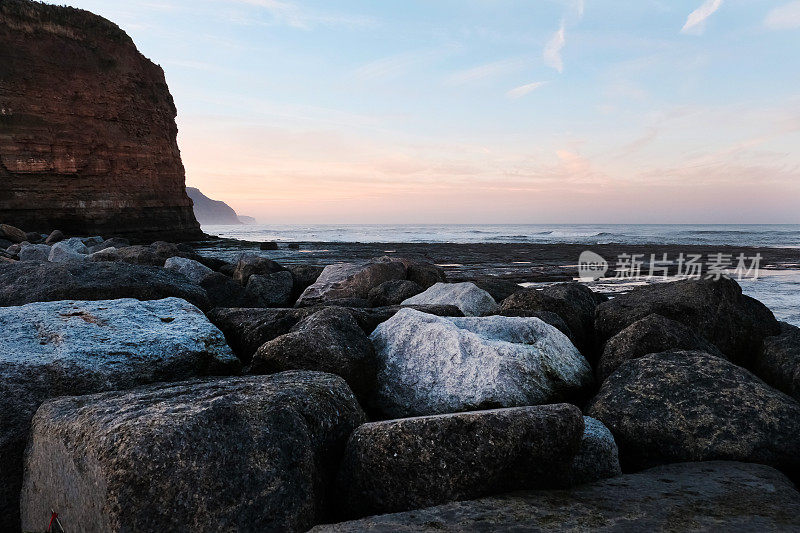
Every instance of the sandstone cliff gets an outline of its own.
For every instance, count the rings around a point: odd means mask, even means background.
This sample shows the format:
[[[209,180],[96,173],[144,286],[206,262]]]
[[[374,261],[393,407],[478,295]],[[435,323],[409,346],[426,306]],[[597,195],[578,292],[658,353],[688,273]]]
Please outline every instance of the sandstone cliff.
[[[1,0],[0,5],[0,221],[44,233],[56,228],[74,234],[118,235],[141,240],[156,239],[187,240],[202,237],[185,189],[185,173],[177,143],[176,110],[162,70],[139,53],[129,36],[111,22],[86,11],[22,0]]]

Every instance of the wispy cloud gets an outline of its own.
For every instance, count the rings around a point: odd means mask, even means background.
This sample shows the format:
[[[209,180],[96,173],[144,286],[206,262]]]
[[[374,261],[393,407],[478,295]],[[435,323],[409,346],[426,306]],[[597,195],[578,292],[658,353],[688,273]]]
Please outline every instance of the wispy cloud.
[[[800,1],[794,1],[775,8],[768,12],[764,20],[764,26],[770,29],[777,30],[800,28]]]
[[[510,98],[515,99],[520,98],[534,91],[547,84],[547,81],[539,81],[517,87],[507,92],[506,95]]]
[[[283,24],[298,29],[309,30],[317,26],[335,26],[358,27],[371,26],[375,24],[375,20],[369,17],[346,15],[318,11],[302,7],[296,4],[280,0],[223,0],[230,2],[255,6],[263,8],[269,12],[275,23]]]
[[[705,21],[720,8],[724,0],[706,0],[702,5],[688,15],[687,19],[681,30],[681,33],[688,34],[702,34],[705,28]]]
[[[563,61],[561,52],[566,43],[565,32],[565,25],[563,19],[559,30],[553,34],[553,35],[546,45],[543,53],[544,63],[561,73],[563,72]]]
[[[388,80],[397,78],[407,73],[416,67],[431,63],[435,63],[450,54],[454,50],[450,47],[436,49],[412,51],[383,58],[364,64],[355,71],[355,78],[363,81],[380,80]]]
[[[450,75],[447,79],[448,84],[459,85],[504,75],[524,68],[528,62],[528,58],[514,58],[512,59],[506,59],[489,63],[458,71]]]

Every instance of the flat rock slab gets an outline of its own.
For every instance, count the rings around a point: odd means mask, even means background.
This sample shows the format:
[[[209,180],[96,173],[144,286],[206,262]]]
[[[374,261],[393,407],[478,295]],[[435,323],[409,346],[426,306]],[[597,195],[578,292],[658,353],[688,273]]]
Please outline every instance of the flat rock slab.
[[[17,306],[29,303],[65,300],[103,300],[127,298],[135,298],[141,300],[153,300],[171,297],[181,298],[203,309],[209,308],[208,298],[204,289],[181,275],[161,268],[123,263],[104,262],[64,263],[22,262],[11,264],[0,264],[0,306]]]
[[[729,531],[761,533],[767,531],[797,531],[800,527],[800,495],[787,477],[765,465],[716,461],[673,464],[565,490],[547,490],[519,493],[447,504],[422,510],[371,517],[361,520],[313,528],[313,533],[382,532],[410,533],[423,532],[467,532],[614,531]]]
[[[131,299],[86,302],[68,301],[35,303],[17,307],[0,307],[0,454],[0,523],[11,528],[18,515],[18,498],[22,475],[22,455],[27,442],[31,418],[42,402],[51,397],[129,388],[150,382],[179,380],[207,374],[230,374],[238,371],[240,363],[227,345],[221,332],[208,321],[201,311],[184,300],[169,298],[163,300],[143,302]]]
[[[364,421],[364,415],[344,381],[333,375],[314,372],[288,372],[274,375],[194,381],[150,386],[128,391],[58,399],[45,403],[34,417],[21,502],[23,530],[44,530],[52,509],[57,511],[64,530],[92,532],[152,531],[303,531],[326,518],[328,495],[326,489],[350,432]]]
[[[502,407],[511,407],[552,403],[580,396],[593,381],[592,372],[588,363],[564,334],[537,318],[495,316],[487,317],[439,317],[410,309],[403,309],[376,328],[371,337],[376,350],[379,365],[375,406],[388,417],[397,418]]]

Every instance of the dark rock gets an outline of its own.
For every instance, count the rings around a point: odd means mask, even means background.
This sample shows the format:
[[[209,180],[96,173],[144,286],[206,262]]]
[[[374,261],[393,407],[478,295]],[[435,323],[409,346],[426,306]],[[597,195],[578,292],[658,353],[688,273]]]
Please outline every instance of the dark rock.
[[[127,239],[116,237],[104,240],[100,243],[88,246],[89,253],[93,253],[112,248],[119,249],[128,247],[130,244],[129,240]]]
[[[523,289],[519,284],[501,278],[490,276],[486,276],[484,277],[468,279],[473,283],[490,294],[496,302],[501,302],[511,295]]]
[[[296,264],[294,265],[288,265],[287,268],[292,274],[294,281],[293,300],[296,300],[305,289],[312,285],[319,277],[324,269],[324,266],[314,265]]]
[[[6,224],[0,224],[0,237],[1,237],[14,243],[21,243],[27,240],[27,236],[26,232],[16,227]]]
[[[14,244],[10,241],[4,238],[0,238],[0,250],[6,250],[10,247]]]
[[[293,281],[293,277],[289,271],[279,271],[267,275],[253,274],[249,276],[244,296],[245,305],[249,307],[285,307],[292,304]]]
[[[337,300],[341,303],[341,299],[367,299],[371,289],[386,281],[405,279],[406,275],[406,266],[400,261],[383,257],[364,263],[341,263],[326,266],[317,280],[304,291],[298,300],[296,306],[309,306],[330,303]]]
[[[123,298],[134,298],[142,300],[150,300],[172,297],[182,298],[203,309],[209,309],[208,297],[204,290],[181,275],[159,268],[121,263],[98,262],[68,263],[50,263],[28,262],[26,263],[0,264],[0,306],[12,306],[35,302],[62,300],[105,300]]]
[[[422,292],[424,289],[415,282],[407,280],[390,280],[374,288],[369,292],[368,299],[371,307],[376,307],[396,305],[400,304],[405,300]]]
[[[754,372],[762,379],[774,387],[800,401],[800,328],[786,323],[781,323],[781,332],[778,336],[767,337],[754,363]]]
[[[37,232],[27,232],[26,234],[26,238],[25,240],[30,243],[35,244],[42,243],[44,239],[43,239],[42,235]]]
[[[263,242],[261,243],[260,244],[260,250],[265,251],[272,251],[280,249],[277,242]]]
[[[229,264],[222,265],[218,268],[218,272],[232,278],[235,271],[236,265],[227,263]]]
[[[300,248],[300,244],[296,243],[289,243],[287,246],[287,248],[294,250],[299,250]]]
[[[649,355],[625,362],[607,379],[587,409],[589,415],[602,421],[613,433],[620,449],[623,468],[637,469],[670,462],[725,459],[768,464],[790,472],[800,471],[800,405],[788,396],[768,386],[749,372],[725,360],[702,352],[675,351]]]
[[[631,359],[635,359],[648,354],[676,350],[698,350],[720,357],[724,357],[722,353],[712,344],[681,323],[657,314],[653,314],[635,322],[610,339],[606,344],[597,366],[597,379],[602,382],[624,362]]]
[[[310,372],[289,372],[271,376],[188,381],[171,385],[162,384],[129,391],[56,399],[43,405],[34,418],[21,506],[24,530],[40,530],[56,506],[61,524],[79,526],[80,531],[303,531],[329,517],[330,488],[344,445],[351,431],[364,421],[364,415],[344,381],[333,375]]]
[[[22,243],[18,256],[21,261],[48,261],[51,253],[51,246],[44,244],[31,244],[27,243]]]
[[[426,290],[437,283],[444,283],[448,281],[445,273],[443,269],[431,263],[416,261],[406,261],[407,273],[406,275],[407,279],[416,283]]]
[[[338,488],[342,498],[341,507],[349,517],[354,517],[422,508],[450,501],[472,498],[503,491],[553,486],[566,481],[564,476],[579,448],[584,425],[580,410],[569,404],[538,406],[401,419],[365,424],[356,429],[348,441],[339,476]]]
[[[757,354],[764,338],[780,333],[780,327],[771,312],[759,302],[742,294],[740,286],[734,280],[723,278],[719,280],[693,279],[642,286],[598,306],[595,326],[601,341],[605,341],[634,322],[651,314],[656,313],[682,323],[718,347],[731,361],[749,367]]]
[[[59,230],[53,230],[45,240],[45,244],[51,245],[66,239],[64,233]]]
[[[220,331],[211,324],[200,311],[183,300],[172,298],[151,302],[140,302],[132,299],[96,302],[59,301],[0,308],[0,412],[0,530],[18,530],[19,492],[22,481],[23,455],[33,414],[45,399],[65,395],[78,395],[107,390],[124,389],[151,382],[187,379],[198,375],[236,373],[241,365],[226,344]]]
[[[199,284],[207,275],[214,273],[210,268],[195,260],[181,257],[170,257],[164,264],[164,268],[183,275],[193,282]]]
[[[290,332],[265,343],[255,352],[250,369],[250,373],[272,373],[288,370],[314,370],[336,374],[343,378],[359,398],[365,398],[374,391],[377,368],[374,349],[369,339],[348,310],[341,308],[328,308],[319,311],[305,318],[295,325]]]
[[[267,258],[253,255],[245,255],[239,259],[233,272],[233,279],[242,285],[246,286],[251,275],[255,274],[264,276],[278,272],[286,271],[286,268]]]
[[[390,306],[370,308],[350,308],[348,309],[362,328],[368,335],[372,333],[378,325],[390,319],[398,312],[403,309],[408,308],[432,315],[441,316],[460,317],[464,315],[457,307],[450,305],[417,305],[405,306],[399,305],[397,306]]]
[[[569,486],[579,485],[606,478],[620,476],[622,472],[619,461],[618,447],[609,429],[598,420],[590,417],[584,417],[584,430],[579,450],[572,460],[566,480]]]
[[[219,272],[223,267],[230,264],[224,260],[218,258],[212,257],[207,257],[198,255],[195,260],[215,271]],[[235,268],[235,265],[231,265],[232,269],[228,277],[232,277],[233,268]]]
[[[216,307],[223,308],[233,308],[238,307],[243,303],[245,289],[229,277],[217,272],[213,272],[203,277],[199,284],[206,292],[212,308]]]
[[[498,531],[533,532],[550,531],[565,532],[588,531],[728,531],[761,533],[767,531],[794,531],[800,529],[800,495],[789,479],[774,469],[763,465],[715,461],[711,462],[672,464],[637,473],[584,485],[568,490],[545,490],[510,494],[447,504],[422,510],[371,517],[356,521],[313,528],[312,533],[387,532],[399,533],[440,532],[489,532]]]

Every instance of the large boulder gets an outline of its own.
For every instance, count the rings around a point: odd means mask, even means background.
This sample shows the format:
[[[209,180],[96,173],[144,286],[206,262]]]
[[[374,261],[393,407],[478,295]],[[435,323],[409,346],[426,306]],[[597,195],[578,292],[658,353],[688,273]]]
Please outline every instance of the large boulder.
[[[566,474],[579,447],[584,427],[582,415],[577,407],[567,404],[516,408],[411,418],[364,424],[355,430],[348,442],[339,477],[338,487],[342,498],[341,507],[350,518],[360,516],[422,508],[446,502],[512,490],[550,486],[566,483]]]
[[[293,284],[293,277],[291,273],[287,271],[278,271],[266,275],[256,274],[250,275],[247,282],[245,292],[243,296],[246,306],[251,307],[285,307],[292,304]]]
[[[240,257],[233,272],[233,279],[243,286],[247,286],[250,276],[255,274],[264,276],[283,271],[287,269],[274,261],[265,257],[247,254]]]
[[[520,285],[512,281],[494,276],[481,276],[483,277],[472,278],[468,280],[490,294],[496,302],[501,302],[508,297],[523,289]]]
[[[765,465],[715,461],[698,463],[681,463],[657,467],[646,471],[579,486],[568,490],[541,490],[489,497],[477,500],[456,502],[426,509],[371,517],[360,520],[313,528],[312,533],[351,533],[377,532],[416,533],[512,531],[516,532],[637,531],[792,531],[800,530],[800,494],[787,477]]]
[[[63,300],[102,300],[128,298],[151,300],[173,297],[182,298],[203,309],[210,307],[207,294],[201,287],[191,282],[181,275],[159,268],[119,263],[47,263],[29,262],[0,264],[0,306],[12,306],[35,302]]]
[[[55,508],[63,525],[88,532],[155,531],[304,531],[328,517],[334,471],[350,432],[364,421],[364,415],[343,379],[325,373],[291,372],[271,376],[202,380],[156,385],[135,390],[53,400],[43,405],[34,417],[21,500],[22,524],[24,530],[41,530]]]
[[[579,350],[588,358],[594,359],[595,343],[593,326],[598,297],[585,285],[575,282],[552,284],[541,289],[527,288],[516,292],[503,301],[500,308],[500,313],[507,314],[511,311],[522,311],[551,312],[560,316],[566,323]]]
[[[584,417],[584,430],[578,453],[573,457],[566,480],[568,485],[577,485],[594,481],[600,479],[618,476],[622,474],[619,458],[618,448],[611,432],[602,422],[590,417]]]
[[[742,294],[741,287],[732,279],[722,278],[718,280],[708,279],[693,279],[642,286],[602,304],[597,307],[595,326],[601,341],[605,341],[634,322],[655,313],[682,323],[715,345],[733,362],[749,367],[758,352],[764,338],[780,333],[780,326],[771,312],[760,302]]]
[[[424,289],[426,289],[437,283],[442,283],[447,282],[446,274],[442,268],[429,262],[415,260],[401,259],[406,266],[406,276],[408,280],[416,283]]]
[[[22,478],[22,460],[32,416],[46,398],[128,388],[149,382],[178,380],[206,374],[228,374],[237,372],[241,365],[226,344],[222,333],[209,322],[200,310],[183,300],[169,297],[163,300],[143,302],[131,299],[93,302],[77,301],[59,301],[0,308],[0,420],[0,524],[8,531],[18,520],[19,491]]]
[[[414,282],[409,280],[390,280],[374,288],[369,292],[368,299],[371,307],[377,307],[397,305],[401,304],[403,301],[420,293],[424,290],[421,286]]]
[[[87,261],[88,257],[85,252],[81,252],[78,247],[70,245],[70,241],[74,239],[69,239],[55,244],[51,246],[47,260],[54,263],[70,263]],[[78,239],[78,242],[84,250],[89,251]]]
[[[607,379],[587,409],[588,415],[602,421],[613,433],[620,448],[623,467],[643,468],[662,463],[724,459],[768,464],[790,472],[797,472],[800,464],[800,405],[790,397],[768,386],[746,370],[718,357],[695,351],[676,351],[649,355],[625,362]]]
[[[125,262],[125,263],[163,267],[168,259],[175,257],[181,257],[196,260],[201,259],[189,246],[159,241],[155,242],[148,246],[137,245],[129,247],[123,244],[128,241],[122,240],[121,242],[106,241],[97,246],[101,249],[91,254],[91,261]]]
[[[459,308],[465,316],[482,316],[494,313],[497,309],[497,304],[490,294],[469,281],[460,283],[437,283],[421,293],[403,301],[402,305],[453,305]]]
[[[183,275],[193,282],[199,284],[207,276],[214,272],[210,268],[195,260],[182,257],[171,257],[165,261],[164,268],[178,273]]]
[[[656,314],[651,314],[633,323],[610,339],[606,344],[597,366],[597,376],[599,381],[603,381],[623,363],[628,360],[638,358],[651,353],[658,353],[673,350],[697,350],[721,357],[723,356],[716,346],[698,335],[681,323]]]
[[[379,365],[376,406],[388,416],[397,417],[437,414],[491,408],[544,404],[579,397],[592,382],[592,369],[567,337],[553,327],[536,318],[504,317],[500,316],[452,318],[439,317],[410,309],[403,309],[376,328],[371,337],[377,353]]]
[[[230,277],[218,272],[212,272],[201,279],[199,285],[206,291],[211,307],[230,308],[238,307],[244,303],[244,298],[245,288],[231,279]]]
[[[800,328],[786,323],[781,323],[781,333],[776,336],[766,338],[761,349],[758,354],[754,363],[754,372],[762,379],[774,387],[800,401]]]
[[[406,267],[402,262],[386,258],[378,258],[365,263],[341,263],[326,266],[316,281],[303,291],[297,302],[296,306],[311,306],[339,300],[354,299],[360,299],[367,300],[370,290],[387,281],[394,280],[401,280],[406,278]]]
[[[45,240],[45,244],[51,245],[64,240],[66,237],[62,231],[58,230],[53,230],[48,236]]]
[[[0,237],[8,240],[14,243],[21,243],[25,241],[27,237],[26,232],[14,226],[6,224],[0,224]]]
[[[292,265],[287,265],[286,267],[291,273],[293,277],[293,291],[292,298],[296,301],[305,289],[312,285],[318,279],[325,267],[319,265],[297,264]]]
[[[49,245],[43,244],[25,244],[24,242],[20,249],[19,256],[19,261],[48,261],[50,256],[51,248]]]
[[[365,397],[374,391],[376,374],[376,362],[374,349],[369,339],[348,310],[334,307],[321,310],[302,320],[293,327],[290,333],[282,335],[262,345],[253,356],[250,373],[273,373],[288,370],[315,370],[336,374],[342,377],[359,397]]]

